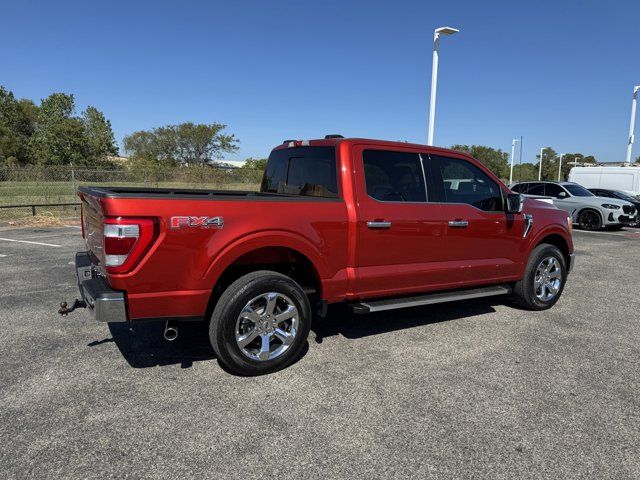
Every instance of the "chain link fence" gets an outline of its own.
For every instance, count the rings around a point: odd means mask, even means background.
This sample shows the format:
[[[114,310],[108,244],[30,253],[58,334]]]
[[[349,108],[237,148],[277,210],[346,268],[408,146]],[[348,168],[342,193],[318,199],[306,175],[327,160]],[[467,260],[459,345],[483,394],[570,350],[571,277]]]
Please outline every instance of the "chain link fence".
[[[77,187],[84,185],[125,186],[209,189],[218,190],[258,190],[263,171],[242,168],[210,166],[133,168],[116,170],[93,168],[75,168],[68,166],[48,166],[46,167],[18,168],[0,167],[0,221],[9,221],[44,215],[54,218],[74,218],[79,215],[78,198],[75,194]]]

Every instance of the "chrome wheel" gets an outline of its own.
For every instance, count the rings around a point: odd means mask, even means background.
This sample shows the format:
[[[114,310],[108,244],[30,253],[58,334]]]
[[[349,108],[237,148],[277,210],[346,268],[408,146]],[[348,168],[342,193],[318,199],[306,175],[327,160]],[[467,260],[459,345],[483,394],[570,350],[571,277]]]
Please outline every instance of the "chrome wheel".
[[[284,354],[294,342],[298,331],[299,319],[298,309],[290,298],[280,293],[274,292],[269,292],[254,298],[248,302],[242,310],[236,322],[235,333],[236,342],[242,353],[250,359],[258,361],[265,361],[272,360]]]
[[[545,257],[538,265],[535,272],[534,287],[536,297],[540,300],[547,302],[551,300],[557,296],[562,284],[562,271],[560,263],[556,257]]]

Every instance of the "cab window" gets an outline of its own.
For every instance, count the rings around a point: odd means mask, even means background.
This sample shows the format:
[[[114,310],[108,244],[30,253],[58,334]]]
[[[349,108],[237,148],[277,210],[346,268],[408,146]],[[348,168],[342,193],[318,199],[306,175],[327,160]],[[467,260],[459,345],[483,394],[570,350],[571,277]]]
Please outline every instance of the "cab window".
[[[435,162],[441,174],[444,190],[444,196],[442,200],[446,203],[461,203],[468,204],[485,211],[503,211],[503,201],[502,190],[497,183],[476,166],[466,160],[455,158],[436,156],[431,155],[431,161]]]
[[[367,194],[374,199],[385,202],[427,202],[427,197],[420,157],[417,153],[413,153],[379,150],[364,150],[363,155],[363,162]]]
[[[262,192],[286,194],[291,195],[338,198],[338,193],[335,151],[335,147],[300,147],[274,150],[269,157],[261,188]]]

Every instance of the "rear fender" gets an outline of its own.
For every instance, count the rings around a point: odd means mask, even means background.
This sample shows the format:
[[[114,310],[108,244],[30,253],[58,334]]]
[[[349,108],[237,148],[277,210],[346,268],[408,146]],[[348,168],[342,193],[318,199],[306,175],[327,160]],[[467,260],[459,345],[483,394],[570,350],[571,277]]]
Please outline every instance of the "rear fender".
[[[321,282],[330,275],[325,259],[320,252],[310,241],[299,235],[290,232],[280,231],[264,231],[239,238],[223,249],[212,261],[206,271],[203,278],[207,284],[213,287],[227,267],[243,255],[258,249],[269,247],[286,247],[298,252],[308,258],[316,270]]]

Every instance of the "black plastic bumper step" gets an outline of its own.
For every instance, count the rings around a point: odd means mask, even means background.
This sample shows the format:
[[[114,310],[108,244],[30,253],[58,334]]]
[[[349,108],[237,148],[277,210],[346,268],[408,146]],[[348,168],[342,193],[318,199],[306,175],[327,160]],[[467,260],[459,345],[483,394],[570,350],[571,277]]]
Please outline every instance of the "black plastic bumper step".
[[[493,286],[446,292],[431,293],[418,296],[407,297],[379,300],[371,300],[350,304],[354,313],[363,314],[395,309],[448,302],[469,299],[509,294],[512,292],[512,287],[505,285]]]

